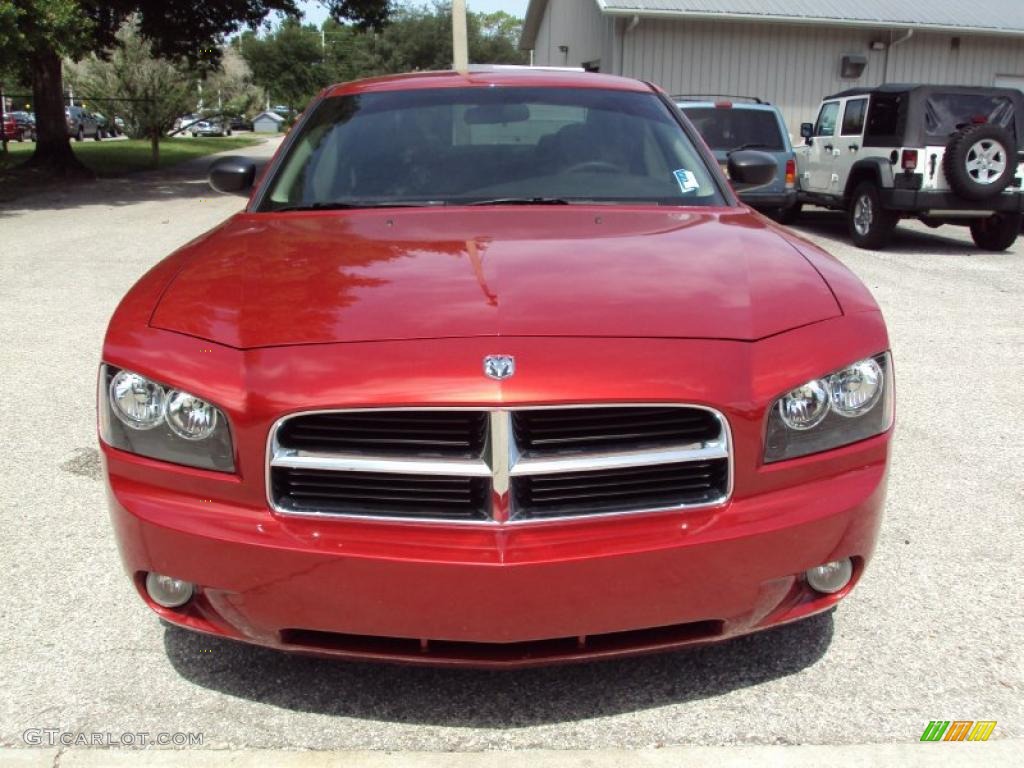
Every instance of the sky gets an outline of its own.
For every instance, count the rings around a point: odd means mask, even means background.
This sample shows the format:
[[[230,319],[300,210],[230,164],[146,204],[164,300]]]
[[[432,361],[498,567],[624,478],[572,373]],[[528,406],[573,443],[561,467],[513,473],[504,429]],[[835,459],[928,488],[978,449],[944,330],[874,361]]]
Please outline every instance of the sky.
[[[470,11],[477,12],[491,12],[499,10],[503,10],[521,19],[525,14],[528,0],[467,0],[467,6]],[[319,26],[327,17],[327,13],[324,7],[315,0],[303,0],[299,4],[305,14],[305,21]],[[419,4],[426,4],[424,1]]]

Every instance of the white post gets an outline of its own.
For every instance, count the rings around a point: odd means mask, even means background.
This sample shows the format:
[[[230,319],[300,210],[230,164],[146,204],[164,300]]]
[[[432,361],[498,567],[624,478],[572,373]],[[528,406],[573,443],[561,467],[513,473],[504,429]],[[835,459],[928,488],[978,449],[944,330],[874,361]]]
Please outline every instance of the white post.
[[[466,6],[465,0],[453,0],[452,5],[453,49],[453,67],[456,71],[464,73],[468,71],[468,44]]]

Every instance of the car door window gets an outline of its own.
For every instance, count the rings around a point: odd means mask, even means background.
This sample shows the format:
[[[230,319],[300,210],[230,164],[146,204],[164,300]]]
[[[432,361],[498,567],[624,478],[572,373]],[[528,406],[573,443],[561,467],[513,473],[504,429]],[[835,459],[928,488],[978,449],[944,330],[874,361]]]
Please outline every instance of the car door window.
[[[844,112],[841,129],[841,135],[846,136],[860,136],[863,130],[867,108],[867,98],[863,99],[852,99],[847,102]]]
[[[823,105],[820,111],[815,127],[814,136],[829,137],[834,135],[836,127],[839,110],[839,102],[828,102]]]

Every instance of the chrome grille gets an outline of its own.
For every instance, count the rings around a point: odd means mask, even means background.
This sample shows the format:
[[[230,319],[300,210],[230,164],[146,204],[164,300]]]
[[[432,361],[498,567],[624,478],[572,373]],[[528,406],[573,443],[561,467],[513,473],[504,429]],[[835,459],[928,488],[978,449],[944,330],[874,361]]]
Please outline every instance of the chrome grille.
[[[286,417],[273,426],[268,443],[267,491],[271,507],[282,514],[365,517],[428,521],[497,524],[708,506],[723,503],[731,494],[731,445],[727,423],[720,414],[703,406],[660,405],[535,407],[499,410],[426,408],[370,409],[304,413]]]
[[[487,413],[479,411],[390,411],[368,410],[302,415],[288,420],[281,426],[278,436],[280,443],[301,450],[309,451],[436,456],[480,457],[483,452],[487,426]]]
[[[703,410],[660,406],[652,407],[558,408],[515,411],[511,416],[517,443],[525,454],[550,450],[596,450],[633,449],[662,444],[686,444],[716,439],[721,426],[713,413]]]

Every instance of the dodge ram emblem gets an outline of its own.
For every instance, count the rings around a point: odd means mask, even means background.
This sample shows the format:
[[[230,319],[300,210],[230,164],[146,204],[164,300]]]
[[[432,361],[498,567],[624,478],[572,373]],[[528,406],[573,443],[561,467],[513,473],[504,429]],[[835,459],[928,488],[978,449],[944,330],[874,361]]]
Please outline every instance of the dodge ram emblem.
[[[483,365],[485,375],[493,379],[502,380],[511,377],[515,372],[515,364],[514,357],[510,355],[489,355],[484,358]]]

